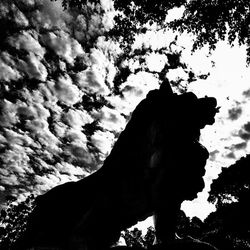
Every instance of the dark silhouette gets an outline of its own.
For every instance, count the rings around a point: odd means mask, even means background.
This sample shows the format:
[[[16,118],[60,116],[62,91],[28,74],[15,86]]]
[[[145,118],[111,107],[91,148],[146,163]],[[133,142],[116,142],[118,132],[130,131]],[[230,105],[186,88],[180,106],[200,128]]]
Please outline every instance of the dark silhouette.
[[[249,214],[250,208],[249,200],[250,194],[250,167],[250,154],[245,157],[243,157],[227,168],[223,168],[221,173],[219,175],[218,179],[214,180],[211,186],[209,200],[216,204],[217,210],[209,215],[205,220],[202,230],[200,232],[204,240],[211,242],[221,249],[229,250],[232,249],[250,249],[250,218]],[[248,132],[248,122],[244,127],[244,137]],[[231,146],[235,148],[235,145]]]
[[[36,199],[36,206],[29,219],[26,231],[16,244],[14,249],[26,249],[30,247],[46,247],[64,249],[106,250],[119,239],[120,231],[155,213],[155,224],[157,241],[158,245],[153,249],[164,249],[169,246],[173,249],[181,249],[182,240],[176,240],[175,231],[177,214],[183,200],[192,199],[204,188],[203,178],[206,161],[209,155],[207,150],[199,142],[200,130],[206,125],[214,124],[214,116],[218,111],[216,99],[207,97],[199,99],[192,93],[188,93],[180,95],[173,94],[169,85],[165,83],[157,90],[150,91],[147,96],[136,108],[130,120],[114,146],[110,154],[105,161],[102,168],[91,175],[80,181],[67,183],[56,187]]]

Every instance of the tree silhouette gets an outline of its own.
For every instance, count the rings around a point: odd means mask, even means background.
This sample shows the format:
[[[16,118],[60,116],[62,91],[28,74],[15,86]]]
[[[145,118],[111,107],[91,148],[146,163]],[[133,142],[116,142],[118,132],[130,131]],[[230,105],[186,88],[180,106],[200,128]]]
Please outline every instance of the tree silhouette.
[[[250,32],[250,4],[248,0],[237,1],[233,0],[222,0],[216,1],[208,0],[194,0],[190,1],[184,0],[157,1],[139,0],[129,0],[123,1],[115,0],[114,5],[115,9],[120,11],[124,14],[120,14],[115,17],[116,27],[109,33],[116,36],[119,34],[124,37],[124,41],[131,43],[134,39],[134,34],[145,33],[147,29],[146,23],[151,24],[155,22],[161,26],[172,28],[181,32],[186,31],[195,35],[195,41],[193,45],[193,51],[207,44],[209,45],[210,49],[215,49],[216,43],[220,40],[227,40],[231,46],[236,40],[239,45],[246,44],[248,49],[247,48],[248,64],[250,59],[250,40],[249,36]],[[181,18],[167,23],[165,21],[166,14],[170,10],[181,6],[185,7],[185,10]],[[73,7],[77,7],[81,8],[87,1],[95,4],[100,1],[94,0],[64,0],[63,3],[64,8]],[[128,35],[127,30],[131,31]]]
[[[211,186],[209,201],[213,202],[217,202],[217,207],[224,206],[222,205],[231,201],[229,200],[238,200],[244,196],[249,192],[250,184],[250,171],[249,167],[250,159],[250,155],[247,155],[239,160],[234,164],[227,168],[223,168],[223,169],[218,178],[218,179],[214,180]]]
[[[9,198],[6,208],[1,210],[0,217],[0,249],[3,250],[9,250],[12,245],[19,237],[25,230],[26,228],[27,219],[34,207],[34,201],[35,199],[33,195],[29,195],[25,200],[21,202],[17,202],[14,198],[10,197]]]
[[[104,35],[107,40],[111,39],[112,40],[118,42],[122,50],[120,54],[114,62],[117,70],[114,80],[114,86],[113,93],[122,95],[119,87],[125,82],[131,74],[136,74],[140,72],[144,72],[151,73],[158,78],[160,83],[164,82],[166,79],[166,73],[171,69],[182,68],[189,76],[188,80],[184,80],[180,77],[178,81],[170,81],[171,85],[177,88],[182,93],[187,90],[187,84],[198,79],[204,79],[209,75],[195,75],[181,59],[181,51],[175,51],[171,46],[176,44],[176,38],[170,45],[153,51],[151,47],[142,46],[141,48],[134,49],[132,46],[137,35],[146,33],[147,31],[152,29],[150,25],[157,23],[157,30],[161,30],[169,28],[170,26],[164,22],[168,10],[178,7],[186,3],[186,0],[164,1],[155,1],[139,0],[133,1],[129,0],[123,1],[114,0],[114,7],[118,14],[114,18],[115,26],[110,30],[105,32]],[[85,13],[89,11],[94,11],[100,4],[99,0],[62,0],[62,6],[66,9],[79,9]],[[150,70],[150,69],[145,62],[148,55],[153,52],[159,55],[167,55],[168,62],[160,72]],[[139,65],[133,70],[127,64],[128,61],[139,61]],[[93,37],[91,41],[92,45],[96,42],[97,37]]]
[[[185,11],[182,18],[172,23],[171,26],[182,32],[186,31],[194,33],[196,36],[196,40],[194,44],[194,50],[208,43],[211,49],[215,49],[216,43],[220,40],[227,40],[232,46],[235,40],[240,44],[238,45],[246,44],[248,48],[247,50],[248,62],[249,64],[250,56],[250,40],[249,36],[250,30],[249,26],[250,18],[250,5],[249,1],[245,0],[240,1],[230,0],[225,1],[221,0],[218,1],[194,0],[185,4]]]
[[[121,233],[121,237],[123,237],[125,241],[127,246],[130,247],[144,248],[149,249],[153,244],[155,236],[155,231],[153,227],[149,227],[147,230],[147,232],[144,236],[142,233],[142,231],[137,228],[135,228],[131,230],[125,230],[125,231]]]
[[[208,233],[205,234],[204,239],[216,245],[222,249],[248,249],[250,246],[250,218],[249,213],[250,205],[249,206],[250,169],[249,171],[250,155],[245,156],[247,157],[242,158],[228,168],[224,168],[218,178],[219,179],[214,180],[211,186],[209,201],[216,204],[217,210],[209,215],[205,220],[203,230]]]

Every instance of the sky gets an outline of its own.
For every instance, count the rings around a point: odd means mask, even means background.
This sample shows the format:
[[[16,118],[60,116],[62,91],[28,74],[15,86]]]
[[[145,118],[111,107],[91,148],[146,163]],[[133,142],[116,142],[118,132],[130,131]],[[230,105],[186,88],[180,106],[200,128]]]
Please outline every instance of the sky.
[[[0,117],[1,124],[0,137],[1,160],[0,175],[0,203],[4,204],[7,194],[23,199],[31,192],[40,194],[59,184],[69,181],[77,181],[99,168],[111,149],[119,134],[125,127],[128,117],[139,102],[145,97],[149,90],[160,87],[156,76],[147,72],[136,73],[136,69],[143,66],[153,71],[160,71],[168,61],[166,55],[153,52],[145,56],[145,65],[141,65],[135,60],[125,60],[123,67],[128,66],[132,73],[121,86],[123,97],[113,94],[114,78],[118,69],[114,66],[114,62],[122,52],[120,45],[113,41],[104,39],[103,33],[114,26],[113,18],[115,14],[111,0],[102,0],[98,8],[91,11],[88,19],[83,11],[71,10],[63,11],[60,1],[54,2],[47,0],[19,0],[18,4],[11,1],[0,1],[0,16],[12,29],[6,34],[0,53],[0,75],[2,95],[0,101],[1,112]],[[214,209],[214,205],[207,202],[209,188],[213,179],[217,178],[223,167],[227,167],[250,151],[250,113],[249,109],[250,99],[249,69],[246,65],[246,47],[231,47],[225,42],[219,42],[215,51],[210,54],[206,47],[191,54],[193,36],[183,34],[178,36],[177,42],[169,48],[173,51],[181,51],[181,59],[196,75],[210,74],[206,79],[199,79],[188,86],[188,91],[193,91],[198,97],[211,96],[216,97],[221,108],[214,125],[205,128],[202,132],[201,141],[208,149],[210,153],[204,178],[206,185],[204,191],[198,194],[198,198],[193,201],[184,201],[182,208],[188,216],[197,216],[203,220]],[[151,30],[145,34],[138,36],[134,45],[134,49],[144,46],[155,49],[169,46],[176,36],[173,32],[164,30],[157,32]],[[181,78],[185,87],[187,85],[188,73],[182,67],[168,71],[167,79],[175,81]],[[168,15],[170,19],[178,15],[178,10]],[[142,225],[149,225],[153,219],[149,219]],[[102,100],[104,104],[100,106],[95,105]],[[96,37],[95,45],[90,43]],[[86,105],[81,105],[84,99]]]

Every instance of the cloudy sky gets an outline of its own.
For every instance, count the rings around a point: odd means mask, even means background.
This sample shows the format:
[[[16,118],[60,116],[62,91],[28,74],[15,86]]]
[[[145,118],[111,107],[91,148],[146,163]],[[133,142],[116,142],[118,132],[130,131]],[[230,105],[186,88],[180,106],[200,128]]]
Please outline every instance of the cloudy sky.
[[[4,30],[1,35],[0,68],[1,93],[0,106],[0,147],[1,151],[0,184],[0,203],[4,204],[7,194],[23,199],[31,192],[39,194],[59,184],[80,179],[99,168],[112,147],[120,132],[124,129],[129,115],[135,107],[146,95],[149,90],[158,88],[160,80],[153,74],[141,71],[136,74],[136,69],[141,66],[137,60],[127,60],[123,66],[128,66],[132,73],[121,86],[122,96],[113,93],[114,78],[118,69],[114,66],[114,62],[122,52],[120,45],[114,41],[105,39],[103,33],[113,27],[114,8],[110,0],[102,0],[97,8],[88,7],[88,17],[85,11],[62,10],[61,1],[53,2],[46,0],[21,0],[17,2],[4,0],[0,2],[0,15]],[[230,47],[224,42],[219,43],[216,50],[210,54],[206,47],[191,54],[192,38],[189,34],[179,35],[176,43],[171,47],[171,51],[182,51],[181,60],[197,75],[210,74],[206,79],[200,79],[190,84],[189,89],[199,97],[207,95],[216,97],[221,108],[214,126],[205,128],[202,133],[202,143],[208,148],[210,155],[205,174],[206,188],[195,201],[183,203],[183,208],[188,216],[198,216],[203,220],[215,207],[206,202],[210,185],[213,179],[217,177],[223,167],[227,167],[250,151],[249,141],[250,137],[250,113],[249,109],[250,97],[249,70],[246,66],[246,47]],[[161,30],[157,32],[153,30],[136,38],[134,49],[144,46],[149,47],[153,50],[169,46],[176,36],[171,31]],[[166,55],[152,52],[146,55],[144,66],[153,71],[160,71],[168,61]],[[184,86],[188,79],[188,73],[182,68],[176,68],[167,73],[168,80],[177,81],[182,78]],[[168,18],[179,12],[174,12]]]

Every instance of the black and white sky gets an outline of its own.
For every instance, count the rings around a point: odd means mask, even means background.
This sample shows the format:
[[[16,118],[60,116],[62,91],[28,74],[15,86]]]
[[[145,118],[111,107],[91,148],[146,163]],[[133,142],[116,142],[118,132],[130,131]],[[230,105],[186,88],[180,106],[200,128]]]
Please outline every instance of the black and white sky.
[[[59,184],[80,179],[99,168],[111,149],[120,132],[124,129],[129,116],[135,107],[146,95],[149,90],[158,88],[159,80],[155,75],[145,71],[136,72],[140,62],[132,59],[125,61],[132,73],[121,86],[122,96],[113,93],[114,79],[117,69],[113,63],[122,51],[120,44],[104,38],[103,33],[114,26],[113,18],[115,13],[111,0],[104,0],[87,16],[81,11],[63,10],[60,0],[53,2],[49,0],[30,0],[8,1],[0,1],[0,16],[3,23],[8,24],[2,28],[0,58],[1,97],[0,132],[1,165],[0,170],[0,202],[3,206],[7,194],[23,199],[30,193],[40,194]],[[181,60],[197,74],[209,74],[208,78],[195,81],[187,88],[199,97],[215,96],[221,109],[217,116],[215,125],[204,129],[201,140],[211,153],[206,168],[205,180],[206,184],[205,190],[193,202],[183,202],[183,208],[188,216],[198,216],[203,219],[214,209],[213,205],[207,203],[208,191],[212,180],[217,177],[223,167],[227,167],[241,157],[249,153],[250,125],[250,72],[246,65],[246,47],[231,47],[224,42],[219,42],[216,50],[210,53],[206,47],[191,54],[193,36],[187,34],[176,34],[169,30],[152,30],[137,37],[133,46],[135,50],[143,46],[151,47],[153,52],[146,55],[146,67],[153,71],[160,71],[168,61],[167,57],[153,50],[169,46],[177,35],[178,39],[171,49],[182,52]],[[181,67],[168,71],[167,76],[169,80],[183,79],[183,84],[188,81],[188,73]],[[180,9],[169,12],[167,18],[172,19],[184,10]],[[95,106],[96,96],[102,99],[102,106]],[[88,106],[82,106],[82,99],[87,100]],[[97,38],[95,43],[91,44],[92,38]]]

